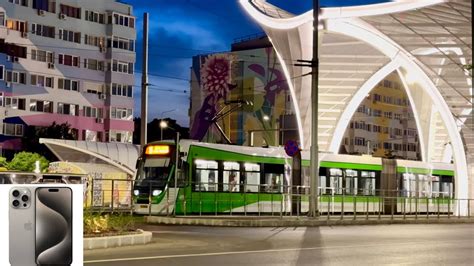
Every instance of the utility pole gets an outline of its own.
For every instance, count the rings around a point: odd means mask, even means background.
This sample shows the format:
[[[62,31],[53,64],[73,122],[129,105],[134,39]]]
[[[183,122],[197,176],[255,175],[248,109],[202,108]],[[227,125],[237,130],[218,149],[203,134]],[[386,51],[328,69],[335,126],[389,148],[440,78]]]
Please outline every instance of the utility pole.
[[[312,70],[311,107],[312,112],[311,129],[310,168],[310,210],[309,216],[314,218],[319,216],[318,201],[318,196],[319,192],[318,188],[319,180],[319,169],[318,126],[318,103],[319,99],[318,92],[319,66],[318,46],[319,42],[318,34],[319,18],[319,0],[313,0],[313,49]]]
[[[310,159],[310,188],[309,215],[311,217],[319,217],[318,200],[318,196],[319,192],[318,188],[319,180],[319,170],[318,125],[318,103],[319,99],[318,90],[319,68],[319,54],[318,50],[319,40],[318,32],[319,22],[319,0],[313,0],[313,56],[312,60],[297,60],[301,64],[294,64],[294,66],[307,67],[311,67],[312,71],[311,102],[311,136]]]
[[[143,52],[142,73],[141,96],[141,128],[140,143],[143,150],[147,142],[147,131],[148,109],[148,27],[149,17],[148,19],[149,14],[144,12],[143,25]]]

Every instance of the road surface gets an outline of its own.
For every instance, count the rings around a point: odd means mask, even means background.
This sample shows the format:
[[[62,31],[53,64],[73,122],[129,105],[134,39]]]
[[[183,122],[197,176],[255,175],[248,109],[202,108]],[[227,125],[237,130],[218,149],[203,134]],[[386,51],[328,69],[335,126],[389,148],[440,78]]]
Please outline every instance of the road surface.
[[[338,226],[333,227],[265,228],[237,228],[174,226],[142,226],[145,230],[153,232],[153,243],[146,245],[95,250],[85,252],[86,265],[106,266],[111,265],[219,265],[388,265],[402,264],[419,265],[474,265],[474,224],[414,225]]]

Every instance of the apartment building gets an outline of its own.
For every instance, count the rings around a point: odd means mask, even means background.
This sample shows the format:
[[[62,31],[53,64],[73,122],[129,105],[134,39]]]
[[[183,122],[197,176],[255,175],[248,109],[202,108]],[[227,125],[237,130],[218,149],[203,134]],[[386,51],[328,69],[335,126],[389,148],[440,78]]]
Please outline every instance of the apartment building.
[[[136,27],[136,20],[131,6],[112,0],[89,1],[71,0],[0,0],[0,144],[3,149],[21,149],[21,139],[27,127],[45,127],[54,123],[69,123],[78,140],[128,143],[132,141],[133,127],[133,105]]]
[[[414,116],[408,97],[398,74],[394,72],[381,81],[362,102],[353,116],[349,126],[346,130],[342,145],[339,153],[360,154],[371,154],[377,157],[383,157],[390,153],[395,157],[420,161],[421,157],[416,123]]]

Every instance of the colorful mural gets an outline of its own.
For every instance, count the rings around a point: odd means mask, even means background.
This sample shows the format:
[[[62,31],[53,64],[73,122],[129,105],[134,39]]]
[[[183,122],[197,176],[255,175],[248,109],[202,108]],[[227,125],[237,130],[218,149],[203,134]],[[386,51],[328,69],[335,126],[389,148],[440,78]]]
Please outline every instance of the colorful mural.
[[[249,103],[223,117],[217,122],[234,144],[248,145],[251,131],[255,133],[258,144],[278,145],[278,128],[280,128],[280,117],[285,114],[291,113],[291,104],[287,82],[275,53],[272,47],[264,48],[234,52],[198,56],[193,59],[192,78],[191,129],[191,138],[208,142],[223,142],[222,136],[213,124],[213,119],[216,115],[224,112],[229,109],[228,105],[229,101],[243,100]]]

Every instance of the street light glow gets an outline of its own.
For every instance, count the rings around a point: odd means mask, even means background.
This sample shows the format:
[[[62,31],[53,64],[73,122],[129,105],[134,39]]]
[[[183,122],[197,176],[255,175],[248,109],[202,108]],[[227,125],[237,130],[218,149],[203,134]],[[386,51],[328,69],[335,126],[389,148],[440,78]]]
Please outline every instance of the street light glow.
[[[270,117],[268,115],[264,115],[263,118],[263,120],[268,121],[270,120]]]
[[[160,123],[160,128],[167,128],[168,127],[168,123],[165,121],[163,119]]]

